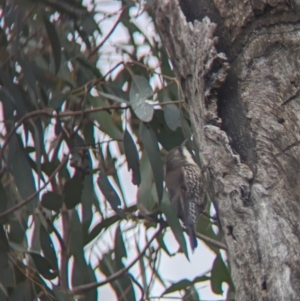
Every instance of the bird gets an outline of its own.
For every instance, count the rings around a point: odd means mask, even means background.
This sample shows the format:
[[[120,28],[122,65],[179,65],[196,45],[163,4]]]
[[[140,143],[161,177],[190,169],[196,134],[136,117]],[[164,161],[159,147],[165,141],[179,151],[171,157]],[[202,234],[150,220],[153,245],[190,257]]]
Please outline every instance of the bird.
[[[206,204],[206,198],[204,197],[205,189],[204,185],[205,181],[201,168],[197,164],[194,159],[194,154],[192,150],[187,147],[187,139],[182,144],[171,149],[167,155],[166,160],[166,166],[165,181],[170,200],[178,218],[182,221],[186,229],[189,239],[192,251],[194,251],[197,246],[197,241],[195,228],[199,215],[204,211]]]

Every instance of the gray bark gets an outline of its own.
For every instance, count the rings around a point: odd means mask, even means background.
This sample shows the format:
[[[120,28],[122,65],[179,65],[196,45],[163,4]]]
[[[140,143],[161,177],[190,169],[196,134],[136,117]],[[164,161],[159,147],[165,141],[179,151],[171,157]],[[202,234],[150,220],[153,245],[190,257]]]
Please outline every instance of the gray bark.
[[[300,165],[300,107],[299,103],[300,53],[300,16],[299,12],[300,1],[270,0],[191,0],[181,1],[181,8],[176,0],[155,0],[154,5],[156,20],[188,105],[195,139],[200,151],[200,156],[208,168],[214,191],[214,196],[228,249],[228,253],[232,276],[236,290],[235,300],[300,300],[300,185],[299,175]]]

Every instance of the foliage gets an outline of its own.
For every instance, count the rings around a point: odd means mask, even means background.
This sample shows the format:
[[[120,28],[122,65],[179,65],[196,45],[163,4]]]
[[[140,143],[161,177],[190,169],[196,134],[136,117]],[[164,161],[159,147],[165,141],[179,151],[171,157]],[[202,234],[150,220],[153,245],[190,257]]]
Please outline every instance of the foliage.
[[[151,298],[153,283],[158,282],[165,287],[164,294],[181,291],[184,300],[200,300],[196,287],[198,282],[209,281],[214,292],[218,294],[222,293],[222,283],[227,282],[232,287],[227,266],[214,242],[221,242],[220,230],[214,232],[212,224],[205,216],[200,218],[198,227],[203,240],[216,255],[211,271],[192,280],[184,279],[177,283],[168,283],[160,273],[159,259],[162,252],[172,256],[164,240],[165,234],[171,229],[181,251],[188,257],[187,246],[183,230],[171,207],[163,185],[163,163],[166,152],[183,141],[190,133],[188,114],[180,98],[180,91],[154,22],[150,7],[130,1],[118,1],[114,12],[105,12],[105,4],[91,2],[88,9],[80,0],[7,1],[1,1],[2,19],[0,30],[0,98],[3,118],[1,127],[0,236],[0,300],[71,300],[80,295],[83,300],[97,300],[97,287],[110,284],[119,300],[134,300]],[[127,164],[137,191],[135,200],[133,192],[129,200],[119,172],[123,164]],[[118,42],[113,37],[117,26],[126,32],[127,42]],[[138,19],[143,17],[154,30],[152,35],[138,26]],[[136,256],[128,265],[129,253],[134,247]],[[133,274],[131,267],[139,264],[139,277]],[[107,241],[113,230],[114,238]],[[107,33],[107,24],[113,24]]]

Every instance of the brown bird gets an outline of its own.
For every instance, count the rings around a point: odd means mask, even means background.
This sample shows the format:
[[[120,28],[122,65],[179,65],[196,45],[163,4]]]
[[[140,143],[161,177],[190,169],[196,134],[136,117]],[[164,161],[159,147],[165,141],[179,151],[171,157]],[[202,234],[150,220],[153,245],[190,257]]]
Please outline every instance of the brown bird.
[[[201,169],[199,167],[195,162],[193,153],[186,145],[187,139],[180,145],[170,150],[166,159],[166,173],[165,180],[170,200],[178,216],[182,221],[188,233],[191,247],[193,251],[197,246],[197,242],[195,230],[196,223],[199,216],[204,210],[206,205],[206,199],[204,196],[204,181]]]

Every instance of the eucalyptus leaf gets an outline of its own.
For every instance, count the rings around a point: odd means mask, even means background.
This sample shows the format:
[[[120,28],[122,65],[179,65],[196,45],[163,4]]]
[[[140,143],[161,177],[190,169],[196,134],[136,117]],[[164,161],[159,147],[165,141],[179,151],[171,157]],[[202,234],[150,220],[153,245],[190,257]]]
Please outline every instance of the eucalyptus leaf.
[[[157,191],[158,197],[158,201],[160,201],[162,197],[163,193],[163,189],[164,171],[159,148],[156,136],[152,129],[150,125],[146,123],[141,123],[140,130],[140,138],[143,143],[143,144],[148,156],[152,170]]]
[[[137,194],[138,206],[139,209],[142,214],[149,215],[154,214],[158,209],[158,199],[154,181],[153,174],[149,161],[148,157],[146,152],[144,151],[140,162],[141,168],[141,183],[139,186]]]
[[[12,172],[14,179],[15,183],[22,198],[24,200],[31,195],[36,192],[35,182],[33,176],[32,171],[29,164],[25,154],[22,141],[19,135],[15,134],[11,137],[9,144],[8,161],[8,165]],[[26,210],[28,213],[32,213],[37,203],[37,197],[33,197],[31,202],[26,205]]]
[[[46,208],[50,210],[53,210],[58,212],[61,208],[63,203],[62,196],[57,193],[52,191],[49,191],[42,195],[41,205]]]
[[[165,120],[169,128],[173,131],[174,131],[179,127],[181,127],[181,121],[180,112],[178,108],[175,104],[169,104],[167,105],[163,105],[163,108]]]
[[[50,262],[53,268],[53,270],[58,270],[58,262],[54,245],[50,236],[48,232],[45,228],[41,222],[40,224],[40,241],[41,247],[43,254]]]
[[[175,283],[174,283],[167,288],[161,295],[162,296],[163,296],[170,293],[178,291],[183,290],[190,286],[192,283],[191,281],[187,279],[184,279],[179,281]]]
[[[132,183],[135,185],[139,186],[141,182],[141,177],[139,165],[139,156],[137,148],[135,143],[134,142],[132,137],[126,128],[124,131],[123,139],[125,155],[127,160],[128,168],[128,170],[132,170]]]
[[[48,19],[46,15],[44,15],[43,21],[44,19],[45,26],[48,36],[51,46],[55,63],[55,73],[57,74],[59,70],[61,62],[61,47],[58,35],[55,27]]]
[[[52,96],[53,97],[49,100],[48,105],[49,107],[54,109],[57,110],[60,108],[64,101],[68,98],[71,93],[72,92],[69,91],[65,92],[59,92]]]
[[[45,278],[49,280],[51,280],[57,277],[58,276],[57,271],[53,270],[53,267],[49,260],[36,253],[30,252],[28,252],[32,258],[35,265],[39,273]]]
[[[111,208],[117,213],[122,215],[120,216],[124,216],[124,214],[122,214],[121,207],[121,201],[119,196],[111,184],[104,170],[101,170],[98,178],[97,183],[101,191],[111,206]]]
[[[126,100],[121,98],[114,95],[99,91],[98,90],[98,94],[108,99],[116,102],[129,104],[130,102]]]
[[[138,75],[134,75],[132,79],[132,80],[129,97],[130,97],[130,102],[135,113],[142,121],[147,122],[151,121],[154,111],[154,107],[149,104],[146,101],[149,97],[153,95],[153,91],[147,80],[143,77]]]
[[[74,176],[65,183],[63,191],[63,201],[66,205],[67,209],[71,209],[81,202],[81,197],[83,189],[83,182],[84,178],[81,174],[76,172]]]
[[[220,254],[220,252],[215,258],[212,268],[211,273],[211,283],[210,281],[212,291],[216,294],[220,294],[219,295],[223,294],[222,283],[225,282],[231,286],[232,286],[232,283],[229,272]]]
[[[186,258],[189,259],[186,241],[183,232],[183,230],[173,208],[169,199],[166,191],[164,189],[164,192],[162,200],[160,205],[161,209],[161,211],[165,214],[167,221],[169,225],[170,226],[175,238],[179,244],[180,246],[181,251],[185,254]]]

